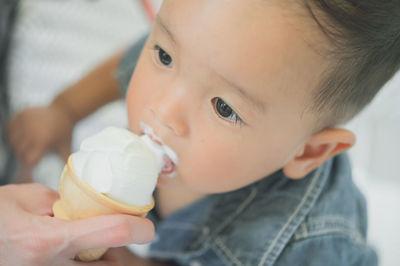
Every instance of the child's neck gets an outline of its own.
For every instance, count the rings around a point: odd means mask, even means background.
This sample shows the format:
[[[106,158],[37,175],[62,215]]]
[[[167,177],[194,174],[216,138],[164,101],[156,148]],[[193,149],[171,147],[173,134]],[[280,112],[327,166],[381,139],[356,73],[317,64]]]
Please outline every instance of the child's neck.
[[[157,200],[156,205],[157,212],[161,219],[166,218],[175,212],[185,207],[206,196],[203,194],[195,193],[191,191],[182,190],[178,189],[162,188],[158,188],[156,191]]]

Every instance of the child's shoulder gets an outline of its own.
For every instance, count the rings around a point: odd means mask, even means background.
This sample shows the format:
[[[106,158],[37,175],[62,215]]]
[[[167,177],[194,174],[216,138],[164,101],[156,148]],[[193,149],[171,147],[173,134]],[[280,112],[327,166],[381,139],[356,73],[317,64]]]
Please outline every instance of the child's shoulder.
[[[310,252],[320,255],[321,260],[329,260],[336,265],[342,265],[330,256],[338,256],[333,250],[338,244],[349,249],[339,248],[343,259],[347,259],[346,250],[350,251],[347,255],[357,259],[376,258],[374,252],[366,246],[366,208],[364,198],[352,182],[350,168],[347,156],[343,154],[336,157],[319,168],[304,179],[295,181],[285,178],[280,171],[259,182],[240,191],[221,197],[214,208],[214,215],[209,217],[220,224],[219,231],[214,233],[213,246],[216,252],[221,257],[233,264],[234,260],[242,265],[270,265],[283,261],[295,263],[299,254]],[[331,252],[317,252],[311,249],[320,249],[319,245],[325,246]],[[303,260],[304,265],[314,265]],[[315,265],[322,262],[315,258]],[[375,260],[370,260],[373,266]],[[237,203],[233,209],[233,202]]]
[[[304,179],[294,181],[287,178],[279,171],[256,183],[240,190],[206,198],[175,214],[168,220],[156,225],[159,239],[153,246],[153,255],[165,257],[167,253],[185,266],[192,261],[201,261],[201,265],[320,265],[322,260],[331,261],[332,265],[345,265],[338,259],[355,259],[354,265],[376,265],[375,253],[365,245],[366,213],[364,199],[352,182],[350,169],[346,155],[340,155],[326,163]],[[313,254],[314,261],[306,261],[311,258],[304,254]],[[369,264],[360,263],[363,259],[368,259]],[[326,248],[327,252],[320,251],[321,247]]]

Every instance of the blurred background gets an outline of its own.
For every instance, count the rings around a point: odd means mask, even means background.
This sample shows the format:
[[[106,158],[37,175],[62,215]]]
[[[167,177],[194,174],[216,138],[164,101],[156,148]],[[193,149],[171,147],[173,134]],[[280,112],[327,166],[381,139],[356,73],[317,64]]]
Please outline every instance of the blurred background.
[[[352,163],[353,171],[353,178],[365,195],[368,203],[369,229],[369,240],[378,252],[380,259],[380,265],[385,266],[394,266],[399,265],[400,257],[400,230],[399,226],[400,222],[400,107],[400,73],[398,73],[379,93],[371,104],[349,123],[345,127],[352,130],[357,135],[357,143],[349,152]]]
[[[57,94],[84,76],[90,70],[117,51],[126,48],[150,29],[151,23],[142,2],[138,0],[73,0],[69,1],[51,0],[22,0],[19,4],[18,12],[9,46],[8,70],[7,74],[9,97],[9,115],[11,116],[28,107],[49,104]],[[354,179],[366,196],[369,209],[369,240],[378,252],[380,257],[380,266],[399,266],[400,230],[398,226],[400,222],[400,107],[400,73],[385,86],[385,87],[368,107],[352,121],[344,126],[356,132],[358,140],[356,145],[350,152],[354,174]],[[78,124],[74,131],[72,147],[76,151],[82,139],[109,125],[128,127],[124,101],[120,100],[103,107],[94,114]],[[54,154],[47,154],[33,170],[34,181],[45,184],[56,189],[59,175],[65,163]],[[160,6],[161,0],[150,1],[155,10]],[[0,165],[6,161],[0,151]],[[13,172],[14,177],[18,177],[18,172]]]
[[[101,0],[82,0],[62,1],[40,0],[21,0],[19,5],[8,53],[8,71],[7,76],[9,97],[10,117],[28,107],[47,105],[62,91],[73,84],[95,67],[117,52],[127,48],[139,38],[150,30],[151,23],[141,0],[121,0],[117,1]],[[127,121],[124,101],[122,100],[107,105],[79,123],[74,131],[72,147],[76,151],[82,139],[109,125],[127,127]],[[53,188],[57,188],[58,178],[53,178],[58,176],[65,163],[55,154],[47,154],[34,169],[33,174],[35,181],[49,185]],[[161,1],[146,1],[153,4],[154,8],[159,5]]]

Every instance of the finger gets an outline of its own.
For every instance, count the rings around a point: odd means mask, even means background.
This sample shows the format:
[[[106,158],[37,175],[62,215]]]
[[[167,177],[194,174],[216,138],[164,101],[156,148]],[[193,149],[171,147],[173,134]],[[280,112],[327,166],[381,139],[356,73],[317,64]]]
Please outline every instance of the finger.
[[[36,164],[37,164],[44,154],[46,150],[44,149],[46,148],[41,145],[33,145],[26,153],[26,154],[24,158],[24,162],[27,166],[32,167]]]
[[[13,150],[15,151],[16,147],[19,142],[18,140],[20,139],[19,134],[20,134],[18,130],[16,130],[14,125],[9,125],[7,128],[7,139]]]
[[[6,127],[7,134],[10,140],[13,136],[18,136],[19,134],[23,132],[21,125],[22,124],[23,124],[24,119],[20,118],[22,117],[20,113],[11,118]]]
[[[52,207],[54,203],[59,197],[58,193],[51,189],[43,185],[32,183],[28,184],[22,184],[17,186],[19,186],[15,193],[15,197],[21,207],[26,211],[33,214],[43,216],[52,215],[53,211],[52,212]],[[27,195],[29,195],[29,200],[27,200]]]
[[[15,115],[14,117],[10,119],[6,125],[6,132],[8,139],[11,139],[13,134],[15,131],[16,122],[15,121]]]
[[[26,164],[25,159],[27,151],[29,150],[32,145],[32,144],[29,140],[22,138],[15,144],[15,153],[18,159],[24,164]]]
[[[27,167],[32,167],[33,165],[30,161],[33,153],[34,154],[37,153],[36,148],[34,143],[32,142],[33,143],[29,143],[29,147],[27,144],[25,147],[25,149],[22,154],[21,162]]]
[[[120,264],[111,263],[115,261],[106,261],[102,260],[90,262],[83,262],[72,259],[68,259],[66,260],[61,260],[56,263],[58,264],[53,264],[51,265],[66,266],[107,266],[118,265],[122,265]]]
[[[68,158],[71,153],[71,143],[72,142],[68,141],[66,143],[59,146],[57,150],[57,153],[61,158],[63,160],[66,162],[67,162]]]
[[[145,218],[126,215],[104,215],[70,222],[66,224],[70,242],[70,250],[71,254],[75,254],[81,250],[94,248],[113,247],[119,247],[134,243],[137,244],[148,243],[154,238],[154,227],[151,221]]]
[[[125,248],[111,248],[113,249],[108,249],[106,253],[97,261],[87,262],[83,262],[76,260],[72,260],[72,259],[68,261],[68,265],[95,266],[103,266],[118,265],[122,265],[121,263],[122,261],[129,262],[127,261],[132,261],[132,256],[133,256],[131,252]],[[136,261],[135,259],[135,264],[131,264],[133,265],[137,265]],[[142,265],[146,265],[144,264],[139,264]]]

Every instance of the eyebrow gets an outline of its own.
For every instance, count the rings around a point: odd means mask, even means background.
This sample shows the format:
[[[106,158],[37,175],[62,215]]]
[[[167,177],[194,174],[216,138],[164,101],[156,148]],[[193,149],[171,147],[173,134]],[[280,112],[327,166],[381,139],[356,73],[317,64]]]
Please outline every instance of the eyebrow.
[[[175,39],[173,34],[172,33],[163,21],[160,15],[158,13],[155,18],[155,22],[159,24],[163,32],[167,34],[174,43],[177,44],[176,40]]]
[[[240,86],[234,83],[219,73],[214,70],[214,72],[217,76],[231,87],[236,91],[244,98],[255,106],[260,112],[264,113],[265,111],[265,105],[256,97],[248,93],[248,91]],[[158,13],[155,18],[155,22],[158,23],[161,28],[163,32],[165,32],[174,43],[177,44],[176,39],[175,39],[173,34],[172,33],[163,21],[160,15]]]
[[[230,80],[226,78],[222,75],[214,70],[214,73],[221,79],[236,91],[244,98],[255,106],[257,110],[263,113],[265,112],[265,106],[263,102],[258,99],[258,98],[251,94],[244,88],[234,83]]]

